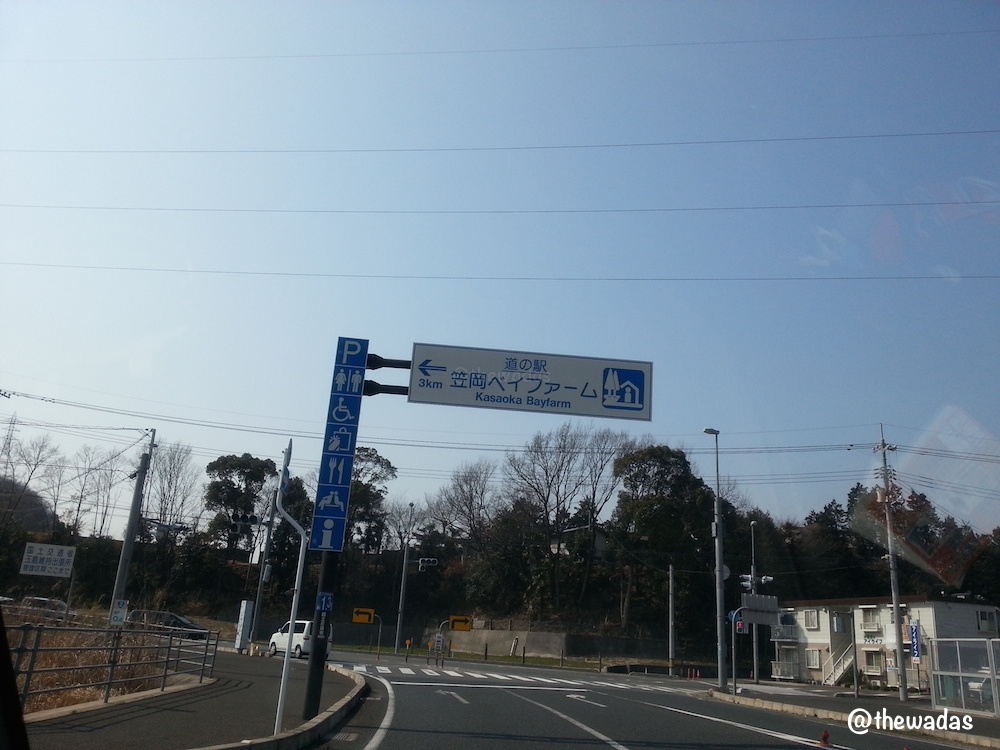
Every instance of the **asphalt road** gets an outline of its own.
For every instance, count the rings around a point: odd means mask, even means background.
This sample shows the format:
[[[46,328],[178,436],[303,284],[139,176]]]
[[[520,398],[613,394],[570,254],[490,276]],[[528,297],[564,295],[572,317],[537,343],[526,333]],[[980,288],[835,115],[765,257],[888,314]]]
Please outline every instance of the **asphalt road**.
[[[844,723],[805,718],[707,699],[708,684],[653,676],[587,673],[579,671],[448,663],[443,669],[417,660],[406,664],[391,656],[378,662],[342,663],[365,674],[373,693],[353,719],[321,747],[325,750],[511,750],[548,747],[644,750],[651,748],[711,748],[731,750],[817,746],[824,731],[829,731],[831,744],[861,750],[940,750],[942,742],[889,733],[852,734]]]
[[[32,750],[100,750],[134,748],[145,750],[184,750],[272,735],[279,693],[282,658],[259,658],[219,652],[216,657],[214,676],[217,682],[173,693],[162,694],[66,716],[28,723],[28,734]],[[293,660],[284,715],[284,729],[301,725],[307,660]],[[354,687],[354,683],[342,675],[326,670],[324,676],[321,711],[334,703]]]

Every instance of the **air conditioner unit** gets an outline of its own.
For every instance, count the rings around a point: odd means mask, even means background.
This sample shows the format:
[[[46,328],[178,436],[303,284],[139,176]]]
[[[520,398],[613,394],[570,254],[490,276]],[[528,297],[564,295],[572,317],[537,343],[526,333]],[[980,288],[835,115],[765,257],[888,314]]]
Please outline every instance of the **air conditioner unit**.
[[[882,681],[880,680],[870,680],[869,683],[872,688],[881,689],[882,685]]]

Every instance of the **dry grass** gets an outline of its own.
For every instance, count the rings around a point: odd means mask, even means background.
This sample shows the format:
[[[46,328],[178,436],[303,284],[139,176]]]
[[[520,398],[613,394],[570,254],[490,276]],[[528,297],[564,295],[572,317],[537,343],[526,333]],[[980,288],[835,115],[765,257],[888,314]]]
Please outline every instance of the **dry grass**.
[[[24,712],[29,713],[103,699],[110,671],[110,661],[113,651],[113,632],[104,630],[72,629],[47,627],[42,630],[29,687],[30,693],[24,707]],[[165,666],[155,661],[164,657],[164,652],[149,645],[153,634],[124,632],[114,671],[111,695],[138,692],[158,687]],[[28,631],[25,647],[30,650],[21,657],[18,690],[23,688],[37,631],[33,629]],[[8,637],[12,650],[21,643],[21,628],[8,625]]]

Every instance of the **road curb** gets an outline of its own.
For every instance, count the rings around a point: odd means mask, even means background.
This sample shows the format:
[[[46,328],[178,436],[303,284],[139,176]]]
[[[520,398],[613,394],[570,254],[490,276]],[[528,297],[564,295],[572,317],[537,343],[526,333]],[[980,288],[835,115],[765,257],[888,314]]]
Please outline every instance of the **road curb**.
[[[842,722],[847,730],[849,713],[801,705],[784,703],[777,701],[721,693],[709,688],[708,696],[716,700],[802,716]],[[890,733],[895,734],[925,737],[932,737],[971,746],[1000,749],[1000,739],[957,732],[938,730],[899,730]]]
[[[340,723],[352,713],[360,702],[366,697],[370,690],[364,678],[353,671],[327,664],[327,669],[347,677],[355,683],[355,687],[343,698],[313,719],[291,730],[269,737],[195,748],[191,750],[238,750],[244,748],[250,748],[254,750],[301,750],[315,744],[318,740],[335,729]]]
[[[210,685],[217,682],[217,678],[205,678],[200,681],[196,678],[188,680],[180,680],[162,689],[158,688],[132,693],[121,694],[112,696],[106,701],[102,700],[90,701],[84,703],[32,712],[24,715],[24,723],[29,724],[46,720],[60,718],[94,710],[102,709],[117,705],[131,703],[152,697],[165,695],[189,689]]]

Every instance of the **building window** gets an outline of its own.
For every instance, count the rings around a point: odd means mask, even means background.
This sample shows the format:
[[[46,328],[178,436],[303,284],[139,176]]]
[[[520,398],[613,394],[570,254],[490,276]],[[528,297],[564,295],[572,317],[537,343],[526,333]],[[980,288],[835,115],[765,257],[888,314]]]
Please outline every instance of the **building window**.
[[[871,608],[862,609],[862,630],[866,632],[879,631],[881,628],[878,610]]]
[[[996,615],[995,611],[990,611],[982,610],[977,612],[977,630],[984,632],[997,632],[996,621]]]
[[[804,628],[809,629],[819,629],[818,611],[814,609],[808,609],[803,611]]]
[[[806,659],[806,667],[810,669],[820,669],[820,649],[806,649],[805,653]]]
[[[865,651],[865,664],[864,669],[866,674],[881,674],[883,662],[881,651]]]

